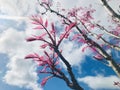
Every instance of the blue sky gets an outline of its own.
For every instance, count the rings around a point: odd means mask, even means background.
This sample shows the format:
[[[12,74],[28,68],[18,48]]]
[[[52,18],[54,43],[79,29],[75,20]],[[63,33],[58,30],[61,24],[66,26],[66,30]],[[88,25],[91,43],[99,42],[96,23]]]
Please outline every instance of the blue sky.
[[[42,78],[43,77],[47,75],[39,75],[36,73],[37,67],[36,63],[30,60],[24,60],[25,55],[26,55],[32,52],[37,52],[42,53],[42,49],[40,52],[39,49],[40,43],[38,42],[26,43],[25,38],[33,34],[34,34],[38,33],[32,30],[33,27],[30,22],[29,17],[38,13],[41,9],[43,9],[38,6],[37,0],[0,0],[0,90],[70,90],[67,86],[64,81],[60,80],[57,78],[50,79],[46,84],[44,88],[40,87],[40,82]],[[112,84],[115,81],[120,81],[120,80],[115,74],[112,70],[112,69],[106,66],[102,63],[92,58],[92,54],[90,50],[91,49],[86,49],[84,53],[83,54],[82,49],[85,45],[80,46],[82,47],[75,46],[76,44],[72,42],[67,41],[67,44],[63,42],[63,54],[69,61],[73,68],[73,71],[76,77],[76,78],[82,87],[86,90],[120,90]],[[69,0],[52,0],[55,1],[55,6],[58,1],[60,1],[62,7],[66,8],[70,8],[75,6],[76,5],[87,6],[91,3],[87,1],[92,1],[93,3],[92,4],[94,8],[98,9],[98,12],[93,16],[97,17],[101,17],[99,18],[104,20],[100,23],[102,23],[107,25],[106,21],[105,23],[104,21],[107,16],[105,16],[106,14],[99,1],[100,0],[96,0],[94,3],[93,0],[77,0],[69,2]],[[48,13],[48,17],[46,14],[45,18],[49,18],[47,19],[51,21],[56,21],[57,19],[58,18]],[[120,56],[119,52],[112,51],[112,56],[116,55],[115,59],[119,61],[119,56]],[[111,4],[115,10],[119,7],[112,4]],[[61,29],[61,27],[59,27],[59,23],[56,23],[58,28]],[[64,65],[63,67],[63,68],[66,73]],[[99,14],[101,13],[105,14],[103,15]]]

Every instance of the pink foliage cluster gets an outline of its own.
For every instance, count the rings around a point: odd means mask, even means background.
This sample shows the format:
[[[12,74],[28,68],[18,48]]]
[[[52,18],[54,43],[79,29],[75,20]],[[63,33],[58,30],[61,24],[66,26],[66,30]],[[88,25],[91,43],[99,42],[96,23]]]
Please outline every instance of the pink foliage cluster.
[[[53,48],[55,47],[53,46],[57,46],[58,47],[63,40],[63,39],[68,38],[69,34],[70,34],[71,30],[77,23],[76,22],[69,24],[71,25],[66,26],[64,32],[59,36],[59,40],[57,40],[56,27],[55,29],[54,23],[51,23],[51,29],[49,30],[47,29],[48,25],[48,21],[46,20],[47,21],[43,22],[42,18],[37,16],[33,16],[32,18],[33,22],[32,23],[36,25],[38,25],[33,29],[38,30],[43,30],[44,32],[44,33],[38,36],[34,35],[33,36],[26,39],[28,41],[32,41],[39,40],[44,42],[47,43],[43,45],[40,47],[46,48],[44,47],[49,46]],[[47,37],[51,40],[50,41],[45,38],[45,36],[49,36]]]
[[[49,24],[51,25],[51,29],[48,28],[48,22],[46,19],[45,23],[42,18],[38,16],[32,16],[32,24],[34,24],[37,26],[33,29],[36,30],[42,30],[43,33],[42,34],[37,36],[35,35],[33,35],[33,36],[26,39],[29,42],[38,40],[43,42],[45,43],[41,45],[40,48],[45,49],[47,47],[49,47],[50,51],[48,52],[44,50],[44,55],[41,56],[36,53],[30,54],[25,57],[25,59],[32,59],[38,63],[38,64],[41,68],[42,69],[38,71],[38,73],[42,73],[51,74],[51,76],[46,77],[42,80],[41,85],[42,86],[44,86],[48,79],[52,78],[53,77],[58,75],[59,77],[59,72],[61,69],[59,66],[59,58],[57,54],[58,53],[55,53],[54,49],[59,47],[60,43],[64,40],[62,39],[68,38],[69,34],[70,34],[71,30],[75,25],[76,27],[76,23],[71,23],[70,25],[66,26],[64,32],[59,36],[59,40],[57,40],[56,27],[55,29],[54,23]]]
[[[69,10],[68,15],[69,19],[70,17],[74,17],[79,20],[83,23],[86,24],[84,23],[89,23],[90,20],[94,19],[92,16],[92,15],[95,11],[95,9],[92,9],[91,5],[89,8],[85,7],[86,8],[81,7],[75,8],[77,7],[73,8],[71,9],[73,10]]]
[[[55,54],[50,53],[49,55],[46,51],[44,51],[44,55],[42,56],[40,56],[36,53],[27,55],[25,58],[26,59],[32,59],[37,62],[38,66],[42,67],[41,68],[41,70],[38,70],[38,73],[42,73],[51,74],[53,75],[44,78],[41,83],[41,86],[44,86],[48,79],[52,78],[54,74],[55,75],[59,75],[58,71],[61,69],[58,65],[59,65],[59,60],[57,55]],[[56,67],[56,71],[55,69]]]

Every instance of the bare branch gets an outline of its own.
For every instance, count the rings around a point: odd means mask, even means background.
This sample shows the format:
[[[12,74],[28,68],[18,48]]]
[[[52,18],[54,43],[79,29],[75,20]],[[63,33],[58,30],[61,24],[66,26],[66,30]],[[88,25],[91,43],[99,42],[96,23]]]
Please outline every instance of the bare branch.
[[[101,37],[99,37],[100,41],[101,40],[106,44],[110,46],[112,48],[116,49],[116,50],[120,51],[120,47],[115,45],[111,43],[110,43],[103,38]],[[96,38],[98,38],[98,36],[97,34],[93,33],[88,33],[91,35],[95,37]]]
[[[118,38],[120,39],[120,36],[115,35],[107,30],[107,29],[99,24],[94,24],[97,26],[107,34],[113,37]]]
[[[73,83],[73,89],[78,90],[83,90],[83,88],[79,86],[79,85],[76,79],[75,78],[74,74],[73,74],[71,66],[68,61],[64,58],[60,51],[56,48],[54,48],[55,51],[61,59],[65,64],[67,67],[68,72],[70,76],[71,80]]]
[[[109,5],[106,0],[100,0],[103,5],[110,15],[114,18],[116,18],[114,19],[120,22],[120,15],[117,14]]]

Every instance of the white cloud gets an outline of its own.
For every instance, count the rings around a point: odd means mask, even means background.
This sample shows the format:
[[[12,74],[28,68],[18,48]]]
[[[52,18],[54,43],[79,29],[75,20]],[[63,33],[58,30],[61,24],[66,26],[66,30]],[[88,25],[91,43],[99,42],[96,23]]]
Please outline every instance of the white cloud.
[[[106,77],[99,75],[97,76],[87,76],[82,78],[78,78],[79,83],[80,82],[83,82],[88,85],[88,86],[94,90],[104,90],[102,89],[111,90],[119,90],[120,88],[118,86],[114,86],[114,81],[120,81],[120,79],[118,77],[114,76],[110,76]]]
[[[82,50],[84,46],[85,48],[86,44],[83,45],[75,48],[75,46],[73,45],[77,44],[70,41],[67,42],[65,42],[62,44],[62,48],[63,52],[62,51],[63,56],[67,59],[72,66],[80,66],[80,64],[84,62],[85,58],[85,56],[90,54],[90,52],[86,47],[86,49],[83,53]]]
[[[35,9],[37,5],[36,6],[37,2],[36,4],[37,0],[29,0],[31,1],[25,0],[11,0],[13,1],[9,0],[0,0],[0,9],[2,13],[9,15],[15,15],[19,16],[24,15],[29,15],[35,13]]]
[[[11,20],[27,20],[28,19],[29,21],[29,17],[17,16],[10,16],[4,15],[0,15],[0,19]]]
[[[70,1],[68,0],[53,0],[55,4],[56,3],[60,2],[60,4],[61,2],[60,7],[68,9],[69,8],[73,7],[77,5],[79,0]]]
[[[33,51],[38,51],[39,46],[38,45],[40,44],[34,43],[35,44],[31,43],[26,43],[25,39],[27,31],[28,30],[24,31],[18,31],[11,28],[12,29],[9,29],[0,34],[0,53],[4,53],[8,55],[10,60],[9,61],[7,65],[8,70],[5,75],[4,78],[4,82],[6,82],[8,84],[17,86],[21,87],[25,87],[33,90],[41,90],[40,86],[37,82],[38,78],[36,71],[35,73],[36,68],[36,64],[34,62],[27,60],[29,61],[24,60],[25,55],[27,55],[27,54],[32,52]]]
[[[5,77],[4,75],[4,80],[7,84],[12,85],[18,86],[20,87],[31,88],[33,90],[40,90],[40,89],[36,81],[38,80],[37,73],[35,71],[35,64],[34,66],[33,62],[29,61],[26,61],[20,58],[21,57],[16,57],[16,55],[14,58],[13,56],[7,66],[9,70],[7,71]]]

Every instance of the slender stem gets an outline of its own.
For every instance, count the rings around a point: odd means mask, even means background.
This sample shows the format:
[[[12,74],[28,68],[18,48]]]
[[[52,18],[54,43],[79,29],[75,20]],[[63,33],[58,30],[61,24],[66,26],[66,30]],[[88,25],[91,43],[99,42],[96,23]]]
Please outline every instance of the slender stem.
[[[106,0],[100,0],[105,8],[109,13],[112,17],[116,19],[120,22],[120,15],[117,14],[109,5]]]
[[[53,44],[55,44],[55,43],[50,33],[47,29],[43,24],[36,20],[36,22],[38,22],[41,26],[42,24],[42,26],[48,35]]]
[[[111,33],[104,27],[98,24],[95,25],[97,26],[102,30],[109,35],[110,35],[116,38],[120,39],[120,36],[117,36]]]
[[[67,66],[67,70],[70,76],[71,80],[73,83],[73,88],[76,90],[83,90],[83,89],[78,83],[72,71],[71,65],[69,63],[63,56],[57,48],[54,49],[55,51],[61,59],[65,64]]]

